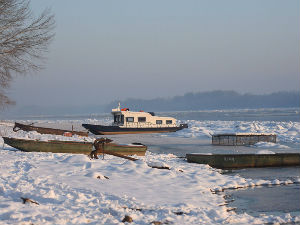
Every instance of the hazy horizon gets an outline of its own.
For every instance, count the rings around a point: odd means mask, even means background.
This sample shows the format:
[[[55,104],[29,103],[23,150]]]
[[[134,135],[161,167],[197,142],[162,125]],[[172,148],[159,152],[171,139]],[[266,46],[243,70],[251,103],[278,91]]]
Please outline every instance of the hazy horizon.
[[[188,94],[201,94],[217,92],[234,92],[239,95],[244,95],[263,96],[270,95],[280,93],[295,93],[300,95],[300,90],[298,91],[283,91],[285,90],[266,93],[258,93],[244,92],[246,93],[236,91],[234,90],[212,90],[210,91],[197,91],[181,93],[176,95],[170,96],[161,96],[145,98],[137,96],[135,97],[123,97],[113,99],[106,102],[101,103],[95,102],[76,103],[69,102],[65,102],[61,104],[49,104],[45,105],[41,104],[35,104],[34,102],[26,103],[27,102],[23,103],[18,102],[14,105],[9,106],[8,109],[10,108],[11,109],[21,107],[35,107],[39,106],[44,107],[76,107],[83,106],[81,107],[96,105],[100,106],[99,105],[105,106],[103,105],[109,105],[114,102],[127,102],[131,100],[154,101],[152,100],[160,99],[164,99],[166,100],[171,99],[177,97],[182,97]]]
[[[166,0],[167,1],[92,1],[86,2],[78,1],[32,0],[31,5],[35,16],[49,6],[56,17],[56,37],[51,45],[45,69],[33,75],[16,77],[7,94],[19,105],[37,105],[41,106],[105,104],[117,99],[137,98],[150,99],[161,97],[170,97],[190,92],[218,90],[232,90],[242,93],[264,94],[280,91],[300,91],[300,2],[296,0],[285,1],[275,0],[258,1],[260,0],[242,1],[233,0],[225,1],[191,1],[187,2]]]
[[[175,111],[208,110],[218,110],[255,109],[296,108],[300,108],[300,92],[278,92],[266,95],[248,94],[243,94],[232,91],[219,91],[201,92],[193,93],[191,92],[169,98],[162,98],[144,99],[140,98],[120,100],[116,99],[106,104],[99,104],[99,103],[80,105],[73,105],[69,104],[48,106],[34,105],[18,105],[9,107],[9,108],[1,113],[1,118],[11,118],[31,116],[54,115],[88,115],[102,113],[110,113],[112,108],[116,108],[119,102],[121,103],[121,107],[129,107],[132,111],[146,110],[144,111],[167,112]]]

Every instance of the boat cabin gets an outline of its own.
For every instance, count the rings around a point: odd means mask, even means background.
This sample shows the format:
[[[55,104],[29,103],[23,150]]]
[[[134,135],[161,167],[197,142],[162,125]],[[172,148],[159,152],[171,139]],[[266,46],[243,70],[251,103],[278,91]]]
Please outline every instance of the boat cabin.
[[[117,109],[112,109],[112,112],[114,119],[113,125],[117,126],[128,127],[175,127],[177,126],[176,119],[171,117],[160,117],[155,115],[154,112],[148,112],[140,111],[138,112],[130,111],[129,108],[120,108],[120,103]]]

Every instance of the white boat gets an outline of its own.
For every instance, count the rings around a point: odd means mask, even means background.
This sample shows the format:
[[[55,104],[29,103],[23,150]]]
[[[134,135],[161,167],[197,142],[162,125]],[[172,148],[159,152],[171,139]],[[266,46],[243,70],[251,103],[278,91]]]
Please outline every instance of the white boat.
[[[164,117],[156,116],[153,112],[135,111],[130,111],[129,108],[120,108],[120,102],[118,108],[112,109],[113,121],[111,126],[98,125],[88,124],[82,124],[83,128],[84,127],[94,134],[99,135],[125,134],[142,133],[154,133],[175,132],[184,128],[188,128],[187,124],[179,124],[178,126],[176,119],[172,117]]]

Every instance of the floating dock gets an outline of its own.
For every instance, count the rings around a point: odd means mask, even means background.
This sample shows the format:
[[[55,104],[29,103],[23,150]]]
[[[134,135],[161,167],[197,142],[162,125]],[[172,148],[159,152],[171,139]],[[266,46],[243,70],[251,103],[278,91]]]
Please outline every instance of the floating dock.
[[[271,142],[276,143],[276,134],[256,133],[226,133],[222,134],[216,134],[212,135],[212,144],[215,145],[234,146],[252,145],[258,142]]]
[[[227,169],[241,168],[254,167],[272,167],[295,166],[300,166],[300,153],[288,153],[266,154],[211,154],[213,155],[193,153],[195,154],[186,154],[187,161],[191,163],[207,164],[214,168]]]

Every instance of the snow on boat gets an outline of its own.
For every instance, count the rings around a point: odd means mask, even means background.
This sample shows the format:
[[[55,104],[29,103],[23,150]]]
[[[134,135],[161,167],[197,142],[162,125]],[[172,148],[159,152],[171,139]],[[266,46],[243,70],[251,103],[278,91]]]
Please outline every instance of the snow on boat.
[[[93,150],[93,143],[91,142],[63,141],[52,140],[46,141],[32,140],[24,139],[20,139],[7,137],[3,137],[4,143],[22,151],[33,152],[41,152],[64,153],[86,154],[90,154]],[[105,152],[110,153],[108,152],[117,153],[123,155],[135,155],[144,156],[147,150],[147,146],[138,143],[127,145],[122,145],[114,143],[105,143],[103,146]],[[99,154],[102,153],[100,149]]]
[[[72,135],[76,135],[74,134],[81,136],[88,136],[88,132],[80,131],[66,130],[50,128],[39,127],[30,125],[23,124],[15,122],[15,125],[13,129],[15,131],[19,130],[28,131],[35,131],[41,134],[48,134],[59,135],[63,135],[66,133],[71,133]]]
[[[118,108],[112,110],[112,114],[114,118],[113,124],[110,126],[100,125],[86,124],[82,124],[83,127],[87,129],[91,132],[96,135],[105,135],[124,134],[147,133],[154,133],[175,132],[184,128],[186,128],[189,126],[187,124],[183,124],[177,125],[175,118],[171,117],[161,117],[157,116],[152,112],[146,112],[142,111],[138,112],[130,111],[129,108],[125,108],[121,109],[119,104]]]
[[[257,154],[203,154],[193,153],[191,154],[186,154],[187,161],[191,163],[207,164],[213,167],[223,169],[241,168],[254,167],[270,167],[293,166],[300,166],[300,153],[291,153]]]

